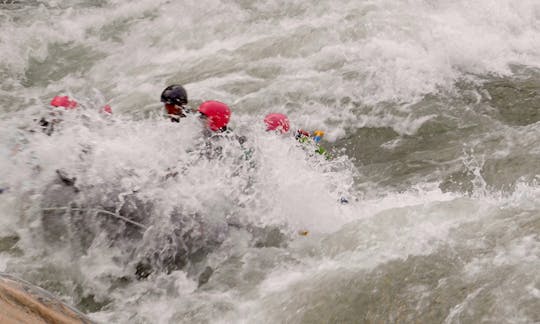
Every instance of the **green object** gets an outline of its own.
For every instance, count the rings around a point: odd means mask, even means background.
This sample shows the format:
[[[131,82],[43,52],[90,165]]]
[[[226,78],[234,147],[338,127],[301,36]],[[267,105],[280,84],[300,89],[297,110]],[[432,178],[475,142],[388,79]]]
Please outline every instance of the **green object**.
[[[301,136],[297,138],[298,142],[299,142],[306,146],[306,150],[309,146],[313,145],[315,148],[314,152],[323,156],[328,160],[331,159],[331,156],[324,147],[314,141],[313,138],[306,136]]]
[[[310,138],[306,136],[302,136],[298,138],[298,141],[301,143],[308,143],[308,141]]]
[[[319,145],[317,145],[315,152],[323,156],[328,160],[331,159],[331,156],[325,148]]]

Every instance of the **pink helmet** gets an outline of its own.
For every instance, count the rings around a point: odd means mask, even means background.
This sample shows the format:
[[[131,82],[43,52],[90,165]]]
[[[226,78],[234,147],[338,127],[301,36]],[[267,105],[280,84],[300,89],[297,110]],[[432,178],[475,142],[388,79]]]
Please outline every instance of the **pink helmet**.
[[[202,114],[206,116],[208,121],[208,125],[212,131],[217,131],[227,126],[230,118],[231,112],[230,108],[225,104],[221,102],[215,101],[205,101],[199,106],[198,111]]]
[[[267,131],[278,130],[282,133],[284,133],[288,132],[289,128],[289,121],[286,115],[279,113],[269,113],[264,119],[265,124],[266,123],[267,127]]]
[[[78,104],[75,100],[69,100],[71,99],[67,96],[56,96],[51,100],[50,104],[55,107],[62,107],[66,109],[66,110],[70,109],[74,109],[76,108]]]
[[[110,105],[106,104],[107,105],[103,106],[101,112],[109,114],[112,114],[112,109]]]

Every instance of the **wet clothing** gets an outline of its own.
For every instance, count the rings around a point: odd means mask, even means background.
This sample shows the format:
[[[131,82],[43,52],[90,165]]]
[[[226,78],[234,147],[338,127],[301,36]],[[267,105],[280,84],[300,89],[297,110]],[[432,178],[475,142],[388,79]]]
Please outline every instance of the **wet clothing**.
[[[302,133],[296,134],[296,138],[301,144],[302,142],[303,146],[306,150],[309,148],[314,148],[313,152],[314,152],[321,155],[326,159],[331,159],[331,156],[323,146],[316,142],[310,137]]]
[[[187,116],[183,113],[182,113],[178,115],[169,115],[171,122],[174,122],[179,123],[181,118],[185,118]]]

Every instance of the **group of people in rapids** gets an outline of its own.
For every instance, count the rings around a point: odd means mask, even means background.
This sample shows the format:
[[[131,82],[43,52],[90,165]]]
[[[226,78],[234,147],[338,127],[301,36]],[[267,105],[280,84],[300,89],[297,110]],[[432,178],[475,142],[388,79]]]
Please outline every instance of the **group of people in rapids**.
[[[245,230],[253,235],[253,245],[258,246],[281,246],[285,236],[278,227],[268,226],[260,228],[252,224],[242,224],[233,218],[221,220],[215,224],[205,219],[205,215],[194,212],[186,212],[180,209],[172,211],[169,216],[175,225],[169,232],[147,232],[157,236],[152,239],[152,244],[142,240],[147,230],[153,226],[153,220],[148,217],[153,207],[153,202],[148,202],[143,195],[139,195],[139,189],[103,188],[89,184],[76,182],[77,178],[67,170],[57,169],[55,178],[48,185],[41,198],[41,218],[45,240],[52,246],[73,240],[73,245],[84,249],[89,248],[95,237],[104,233],[115,239],[122,237],[118,246],[126,249],[126,255],[134,256],[135,276],[140,279],[148,277],[151,272],[161,269],[167,272],[186,267],[190,264],[200,262],[200,258],[220,246],[229,230]],[[167,117],[174,123],[182,123],[183,119],[196,118],[202,120],[201,127],[205,136],[201,150],[194,150],[194,156],[201,153],[202,157],[217,157],[220,141],[211,139],[229,138],[234,139],[233,143],[243,149],[241,136],[237,136],[228,126],[231,118],[231,109],[227,104],[212,100],[202,102],[195,111],[188,106],[188,96],[184,87],[177,84],[166,86],[159,97]],[[61,132],[61,126],[67,119],[65,114],[79,107],[79,103],[68,96],[55,96],[50,103],[53,108],[42,118],[35,121],[39,123],[36,133],[40,133],[40,128],[46,136]],[[324,135],[322,131],[308,132],[300,129],[293,134],[308,154],[329,160],[329,156],[319,143]],[[267,131],[286,136],[292,133],[288,117],[281,113],[270,113],[265,116],[261,124]],[[182,171],[172,166],[158,174],[167,174],[160,179],[167,181],[171,178],[178,179]],[[247,191],[251,177],[240,184],[242,194]],[[104,115],[109,115],[114,112],[109,105],[100,108]],[[83,149],[81,156],[91,155],[93,150],[91,145]],[[202,270],[200,282],[208,281],[209,273]],[[250,173],[252,160],[248,156],[245,170]],[[344,195],[337,200],[342,204],[347,204],[348,200]],[[297,233],[303,236],[308,235],[308,231],[303,229]],[[124,246],[122,242],[136,242],[140,243]],[[205,150],[208,145],[212,149],[208,156]],[[189,232],[191,227],[205,229]],[[240,158],[244,159],[246,154],[244,149]],[[6,187],[0,193],[10,190]],[[94,222],[94,215],[100,222]],[[162,242],[167,248],[163,249]]]
[[[186,90],[182,85],[173,84],[166,87],[161,93],[160,100],[163,104],[165,113],[172,123],[180,123],[182,119],[197,116],[204,122],[203,134],[209,138],[226,135],[236,139],[242,145],[245,141],[245,137],[234,134],[228,127],[231,116],[231,110],[229,106],[222,102],[211,100],[202,102],[196,110],[188,108],[188,95]],[[58,95],[51,100],[50,104],[53,108],[47,115],[37,121],[40,129],[47,135],[51,135],[62,122],[64,113],[78,108],[80,103],[66,95],[62,96]],[[324,131],[318,130],[311,132],[298,128],[293,135],[307,153],[311,155],[319,154],[327,160],[332,157],[320,143],[324,135]],[[290,134],[290,125],[288,117],[282,113],[269,113],[263,119],[266,131],[284,135]],[[70,185],[75,181],[63,171],[56,171],[63,182]],[[111,106],[106,105],[101,108],[101,112],[107,116],[113,113]],[[9,187],[0,187],[0,194],[8,191]],[[348,203],[347,199],[340,198],[341,203]]]
[[[231,109],[227,104],[217,101],[212,100],[208,101],[204,101],[197,109],[200,118],[204,119],[207,127],[204,131],[209,135],[230,132],[228,126],[231,116]],[[188,103],[188,97],[187,92],[183,86],[178,84],[173,84],[168,86],[162,91],[160,100],[164,104],[164,108],[167,116],[172,122],[179,123],[182,119],[187,117],[195,112],[187,107]],[[320,154],[329,159],[331,155],[319,144],[325,133],[319,129],[311,133],[302,129],[297,129],[294,135],[297,140],[301,143],[314,146],[314,152]],[[279,113],[268,113],[263,120],[266,126],[266,131],[284,134],[289,133],[290,127],[289,119],[285,114]],[[79,105],[76,101],[66,96],[56,96],[51,101],[51,106],[68,110],[74,109]],[[53,132],[55,124],[60,120],[54,117],[52,119],[42,118],[40,121],[40,125],[45,133],[50,135]],[[109,105],[105,105],[102,109],[102,113],[112,114],[112,109]]]

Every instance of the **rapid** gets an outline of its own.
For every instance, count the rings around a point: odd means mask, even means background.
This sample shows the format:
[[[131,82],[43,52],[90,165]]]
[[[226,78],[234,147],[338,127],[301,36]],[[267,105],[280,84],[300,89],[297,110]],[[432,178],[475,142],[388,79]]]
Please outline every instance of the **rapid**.
[[[540,4],[537,0],[283,1],[60,0],[0,0],[0,270],[42,287],[100,323],[540,323]],[[218,100],[231,105],[231,129],[247,139],[243,145],[234,140],[221,142],[219,157],[207,154],[198,118],[187,118],[177,125],[164,118],[159,95],[172,82],[186,86],[192,109],[205,100]],[[325,130],[323,144],[332,154],[328,160],[304,148],[292,137],[265,132],[263,117],[272,111],[288,114],[292,129]],[[52,111],[49,102],[58,93],[78,99],[79,107],[62,115],[63,121],[49,137],[38,129],[38,120]],[[99,112],[106,103],[112,107],[112,116]]]

